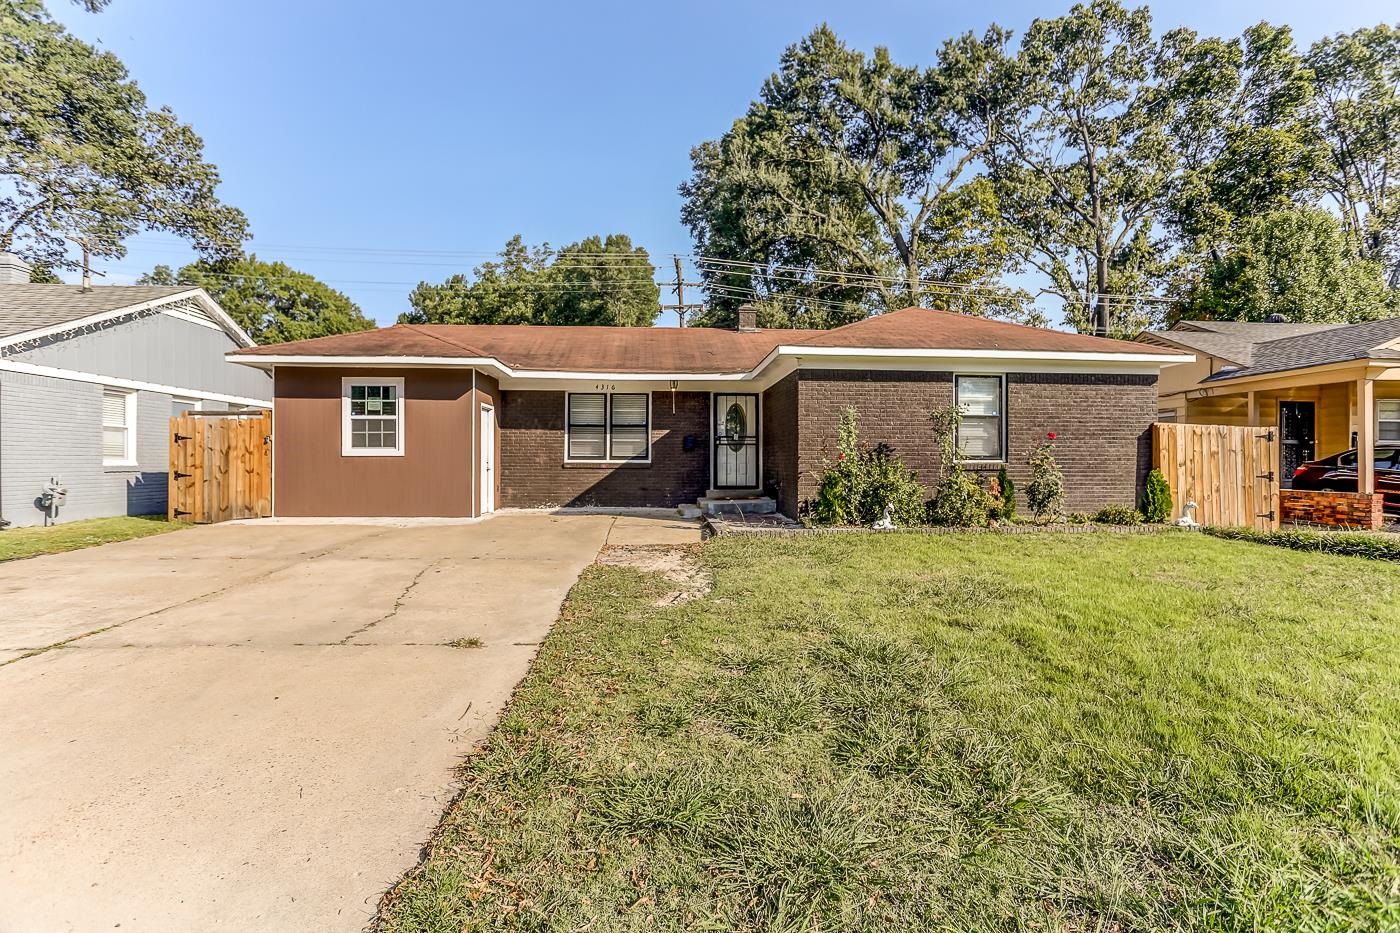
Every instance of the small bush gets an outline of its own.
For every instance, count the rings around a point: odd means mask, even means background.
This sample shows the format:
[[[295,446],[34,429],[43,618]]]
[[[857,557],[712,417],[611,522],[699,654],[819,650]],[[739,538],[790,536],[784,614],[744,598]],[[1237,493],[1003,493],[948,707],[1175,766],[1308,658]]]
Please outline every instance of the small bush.
[[[1000,518],[1007,522],[1014,522],[1016,518],[1015,486],[1005,466],[1001,466],[998,472],[996,482],[1001,503]]]
[[[951,470],[942,478],[936,488],[929,512],[929,520],[936,525],[980,527],[986,525],[990,509],[991,499],[975,477],[961,470]]]
[[[838,455],[836,460],[826,462],[813,512],[817,523],[827,525],[868,525],[881,518],[887,505],[892,506],[892,518],[898,526],[921,525],[925,519],[924,493],[916,475],[888,445],[882,444],[864,449],[859,445],[857,414],[853,408],[842,412],[838,428]]]
[[[1092,522],[1099,524],[1128,526],[1144,524],[1144,515],[1136,509],[1126,506],[1109,506],[1101,509],[1093,515]]]
[[[1026,488],[1027,503],[1038,520],[1051,520],[1059,516],[1063,507],[1064,489],[1064,480],[1054,456],[1053,432],[1048,442],[1041,445],[1028,457],[1033,476]]]
[[[1149,523],[1163,523],[1170,520],[1172,512],[1172,498],[1170,486],[1159,469],[1154,468],[1148,476],[1140,510]]]
[[[1080,512],[1073,512],[1067,516],[1066,521],[1071,524],[1087,524],[1091,521],[1088,513]]]
[[[1286,530],[1263,532],[1242,528],[1226,528],[1209,526],[1202,529],[1206,534],[1229,540],[1248,541],[1293,549],[1378,560],[1400,561],[1400,539],[1353,532],[1322,532],[1302,530]]]

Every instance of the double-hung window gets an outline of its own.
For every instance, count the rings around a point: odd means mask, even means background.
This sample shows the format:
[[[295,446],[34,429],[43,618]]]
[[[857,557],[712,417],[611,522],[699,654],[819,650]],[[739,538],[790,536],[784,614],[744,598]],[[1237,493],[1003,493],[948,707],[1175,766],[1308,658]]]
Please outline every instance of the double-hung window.
[[[104,466],[134,466],[136,462],[135,433],[136,415],[136,392],[104,387],[102,397],[102,453]]]
[[[346,377],[342,383],[342,454],[349,456],[402,456],[404,449],[403,378]]]
[[[567,398],[565,456],[566,461],[593,462],[648,462],[650,455],[649,393],[568,393]]]
[[[1391,442],[1400,441],[1400,399],[1382,399],[1377,402],[1377,440],[1384,442]]]
[[[1003,377],[999,375],[957,375],[955,380],[956,403],[961,411],[961,421],[958,429],[956,441],[958,447],[966,458],[977,461],[999,461],[1004,459],[1004,390]]]

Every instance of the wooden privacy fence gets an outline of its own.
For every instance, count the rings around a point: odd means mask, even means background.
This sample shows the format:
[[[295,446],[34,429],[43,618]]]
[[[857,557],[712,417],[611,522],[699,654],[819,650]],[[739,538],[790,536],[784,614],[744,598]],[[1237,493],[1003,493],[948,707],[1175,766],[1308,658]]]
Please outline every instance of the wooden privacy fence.
[[[168,514],[170,520],[210,523],[246,518],[268,517],[271,513],[271,411],[235,413],[189,412],[170,418],[171,433]]]
[[[1154,466],[1162,472],[1172,490],[1174,518],[1180,516],[1188,500],[1196,502],[1195,520],[1201,524],[1273,530],[1279,527],[1279,444],[1275,428],[1197,424],[1157,423],[1153,431]]]

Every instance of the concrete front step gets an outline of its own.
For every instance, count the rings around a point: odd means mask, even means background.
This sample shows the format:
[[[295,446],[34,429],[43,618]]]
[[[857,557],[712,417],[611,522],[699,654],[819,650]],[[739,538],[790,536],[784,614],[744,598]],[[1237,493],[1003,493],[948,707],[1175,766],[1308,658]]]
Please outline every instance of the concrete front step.
[[[775,499],[764,496],[747,496],[745,497],[705,497],[698,500],[697,506],[703,513],[716,516],[724,514],[772,514],[777,511]]]

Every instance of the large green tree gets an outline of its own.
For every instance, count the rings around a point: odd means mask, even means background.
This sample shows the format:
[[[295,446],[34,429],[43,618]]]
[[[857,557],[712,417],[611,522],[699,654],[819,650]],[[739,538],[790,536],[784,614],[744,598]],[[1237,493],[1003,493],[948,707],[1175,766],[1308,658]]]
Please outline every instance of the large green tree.
[[[1390,287],[1400,289],[1400,28],[1386,24],[1320,40],[1309,51],[1305,59],[1315,76],[1314,119],[1326,150],[1318,172],[1318,183],[1337,208],[1361,255],[1385,264]]]
[[[230,261],[212,262],[201,260],[185,265],[176,271],[161,265],[140,280],[141,284],[201,286],[257,343],[266,344],[372,329],[375,325],[350,298],[307,273],[298,271],[282,262],[265,262],[251,255]]]
[[[990,185],[975,172],[981,149],[961,136],[952,112],[965,90],[956,78],[894,63],[884,47],[867,56],[843,43],[824,25],[787,50],[758,97],[723,137],[692,150],[692,177],[682,185],[682,220],[691,228],[709,298],[703,323],[728,324],[737,305],[758,300],[766,324],[828,327],[894,307],[935,302],[978,313],[1022,315],[1028,296],[1000,284],[1011,258]]]
[[[141,230],[162,230],[184,237],[207,259],[237,256],[247,235],[245,216],[217,198],[218,172],[203,156],[201,139],[168,108],[153,108],[117,58],[75,38],[49,16],[39,0],[6,0],[0,4],[0,247],[55,268],[75,268],[80,262],[68,247],[95,259],[123,257],[125,239]]]
[[[1082,329],[1114,334],[1135,331],[1151,317],[1151,308],[1121,298],[1152,291],[1168,271],[1158,223],[1162,192],[1174,172],[1177,158],[1167,136],[1164,115],[1156,104],[1160,84],[1152,68],[1158,49],[1147,8],[1129,10],[1114,0],[1093,0],[1075,5],[1065,17],[1034,20],[1013,52],[1007,32],[994,27],[981,37],[968,35],[943,46],[943,67],[960,71],[966,84],[975,87],[963,111],[969,134],[981,141],[1004,226],[1013,232],[1024,262],[1044,275],[1044,290],[1062,300],[1067,319]]]
[[[1260,322],[1275,314],[1297,322],[1356,322],[1400,314],[1395,294],[1385,286],[1381,262],[1359,256],[1350,237],[1334,214],[1317,207],[1304,207],[1250,216],[1240,221],[1232,230],[1231,241],[1220,257],[1209,262],[1181,310],[1184,317]]]
[[[399,316],[403,323],[530,324],[650,326],[659,313],[659,288],[654,281],[655,269],[645,249],[633,245],[628,235],[612,234],[605,237],[592,236],[554,252],[547,244],[531,248],[516,234],[496,258],[475,268],[471,277],[458,273],[438,284],[420,283],[408,297],[413,310]]]
[[[1180,161],[1167,189],[1164,204],[1164,221],[1191,262],[1218,260],[1240,220],[1309,203],[1314,199],[1312,180],[1321,155],[1320,139],[1308,117],[1313,95],[1312,74],[1295,48],[1290,29],[1261,22],[1236,39],[1202,38],[1189,29],[1175,29],[1165,34],[1156,66],[1159,79],[1158,107],[1166,116],[1170,142]]]

